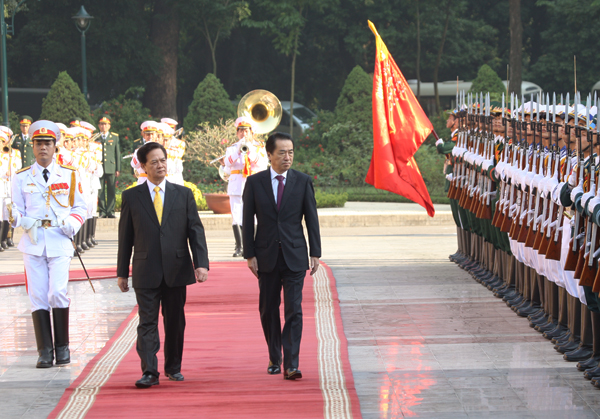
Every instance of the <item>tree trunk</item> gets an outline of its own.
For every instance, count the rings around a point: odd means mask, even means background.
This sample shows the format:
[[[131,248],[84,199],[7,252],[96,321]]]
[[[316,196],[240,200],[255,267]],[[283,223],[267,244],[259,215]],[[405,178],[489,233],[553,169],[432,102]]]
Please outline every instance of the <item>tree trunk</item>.
[[[521,94],[522,72],[522,42],[523,30],[521,18],[521,13],[520,0],[509,0],[509,16],[510,38],[510,54],[509,56],[510,72],[509,88],[510,92],[514,92],[519,98]]]
[[[440,47],[437,56],[433,75],[434,91],[436,110],[436,114],[440,116],[441,110],[438,88],[438,80],[439,68],[446,38],[449,24],[450,11],[452,0],[448,0],[446,7],[446,15],[445,24],[440,43]]]
[[[290,135],[294,136],[293,135],[293,128],[294,124],[293,115],[294,100],[295,90],[295,68],[297,53],[298,42],[299,34],[299,30],[297,30],[295,37],[294,50],[292,58],[291,77],[291,87],[290,110]]]
[[[416,67],[417,89],[417,98],[420,102],[420,89],[421,85],[420,74],[420,50],[421,52],[420,43],[420,23],[419,0],[417,0],[417,11],[416,15],[417,23],[417,54]]]
[[[149,78],[144,97],[144,106],[149,108],[153,116],[177,118],[176,106],[178,50],[180,21],[178,13],[172,1],[166,0],[155,0],[151,27],[150,40],[157,48],[161,58],[159,67],[156,73]]]

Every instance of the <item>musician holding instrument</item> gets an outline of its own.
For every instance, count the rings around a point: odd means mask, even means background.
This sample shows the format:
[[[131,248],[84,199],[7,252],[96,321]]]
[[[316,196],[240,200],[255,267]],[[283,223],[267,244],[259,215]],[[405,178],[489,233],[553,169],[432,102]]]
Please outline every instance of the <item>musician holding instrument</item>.
[[[14,230],[9,224],[8,219],[9,219],[7,206],[11,201],[11,186],[12,180],[17,171],[21,168],[21,158],[19,149],[11,149],[11,139],[14,140],[15,136],[12,136],[12,131],[6,127],[1,127],[0,134],[0,221],[0,253],[9,247],[15,246],[12,239]]]
[[[235,144],[227,148],[224,163],[226,169],[230,174],[228,188],[228,193],[230,200],[232,219],[232,224],[235,240],[235,249],[233,257],[239,257],[243,256],[242,247],[242,229],[243,207],[242,195],[247,177],[255,173],[266,170],[268,164],[268,160],[265,149],[263,144],[254,139],[253,121],[250,117],[242,116],[235,121],[236,133],[238,140]]]
[[[100,218],[115,218],[114,214],[116,198],[116,179],[120,175],[121,153],[118,133],[110,132],[111,124],[111,118],[107,115],[102,115],[98,121],[98,127],[101,135],[95,140],[102,144],[102,158],[103,174],[100,180],[100,190],[98,202],[98,210]],[[94,219],[94,230],[96,221]]]

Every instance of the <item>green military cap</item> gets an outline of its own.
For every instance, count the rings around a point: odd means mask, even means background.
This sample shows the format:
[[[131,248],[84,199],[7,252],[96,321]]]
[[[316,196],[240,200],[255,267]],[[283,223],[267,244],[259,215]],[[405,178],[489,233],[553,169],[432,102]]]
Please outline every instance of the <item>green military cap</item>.
[[[20,120],[20,124],[22,125],[24,124],[31,125],[33,121],[33,119],[32,117],[27,115],[23,115]]]
[[[98,120],[98,123],[106,123],[110,124],[112,122],[110,116],[105,114],[105,115],[100,116]]]

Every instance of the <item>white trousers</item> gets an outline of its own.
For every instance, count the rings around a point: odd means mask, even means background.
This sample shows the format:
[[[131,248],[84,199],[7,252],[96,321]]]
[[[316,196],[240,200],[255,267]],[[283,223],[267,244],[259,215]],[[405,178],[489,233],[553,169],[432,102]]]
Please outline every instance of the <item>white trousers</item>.
[[[67,287],[69,276],[69,268],[72,257],[68,256],[52,257],[45,256],[45,250],[41,257],[23,253],[23,257],[26,274],[26,286],[28,294],[30,298],[32,312],[38,310],[43,309],[48,311],[52,308],[68,308],[70,304],[70,300],[67,296]]]
[[[231,209],[232,219],[232,225],[238,225],[242,226],[243,214],[243,205],[242,196],[236,195],[229,195]]]

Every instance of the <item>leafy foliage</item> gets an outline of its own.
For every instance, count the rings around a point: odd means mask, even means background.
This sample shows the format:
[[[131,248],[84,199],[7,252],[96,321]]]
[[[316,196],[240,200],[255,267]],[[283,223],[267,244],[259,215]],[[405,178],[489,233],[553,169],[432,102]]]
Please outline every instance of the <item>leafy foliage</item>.
[[[143,144],[140,141],[140,126],[142,122],[153,119],[148,109],[143,107],[141,102],[138,98],[143,92],[143,88],[138,88],[134,87],[129,89],[122,95],[120,95],[114,99],[104,102],[93,113],[93,123],[96,124],[102,115],[109,115],[112,121],[110,131],[118,133],[122,155],[130,154],[137,148]]]
[[[231,102],[227,93],[218,78],[213,73],[208,73],[205,78],[197,87],[194,93],[194,99],[189,107],[187,116],[184,120],[184,127],[187,132],[191,132],[197,129],[199,125],[206,123],[211,124],[216,124],[221,120],[225,120],[235,118],[236,114],[235,108]]]
[[[479,70],[477,76],[473,82],[470,91],[474,93],[485,93],[489,92],[491,100],[499,100],[506,89],[500,78],[492,68],[485,63]]]
[[[348,199],[348,194],[344,192],[339,192],[335,193],[327,192],[316,188],[315,193],[315,197],[317,205],[317,208],[333,208],[344,207],[344,206]]]
[[[71,78],[66,71],[59,73],[48,94],[42,101],[42,110],[40,118],[63,123],[68,125],[71,117],[78,117],[84,120],[90,121],[90,108],[77,84]]]

